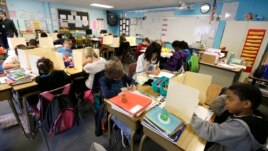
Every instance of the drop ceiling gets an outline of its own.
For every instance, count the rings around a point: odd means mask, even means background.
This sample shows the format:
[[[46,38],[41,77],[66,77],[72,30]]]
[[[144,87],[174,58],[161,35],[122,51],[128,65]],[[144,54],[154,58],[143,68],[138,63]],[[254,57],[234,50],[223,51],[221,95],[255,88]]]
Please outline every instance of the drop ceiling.
[[[132,10],[137,9],[152,8],[161,7],[174,6],[178,6],[180,0],[39,0],[42,1],[47,1],[53,3],[58,3],[67,4],[86,7],[91,7],[90,4],[93,3],[97,3],[101,4],[110,5],[114,6],[113,10]],[[214,0],[181,0],[188,3],[198,3],[211,2]]]

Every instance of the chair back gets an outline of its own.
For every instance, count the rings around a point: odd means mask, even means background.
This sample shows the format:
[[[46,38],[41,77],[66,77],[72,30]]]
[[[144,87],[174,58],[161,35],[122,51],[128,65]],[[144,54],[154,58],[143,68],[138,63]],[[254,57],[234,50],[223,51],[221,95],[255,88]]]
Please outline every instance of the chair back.
[[[93,93],[97,93],[100,92],[100,86],[99,82],[102,77],[105,76],[105,70],[101,70],[103,71],[99,71],[99,72],[95,74],[93,82],[92,89]]]
[[[71,84],[66,84],[65,86],[49,91],[42,92],[40,95],[40,118],[44,127],[49,133],[49,135],[57,135],[62,133],[68,130],[73,127],[78,120],[77,119],[77,115],[76,101],[77,101],[73,91],[71,89]]]
[[[136,71],[137,62],[136,62],[129,64],[128,72],[128,76],[131,77],[133,76]]]

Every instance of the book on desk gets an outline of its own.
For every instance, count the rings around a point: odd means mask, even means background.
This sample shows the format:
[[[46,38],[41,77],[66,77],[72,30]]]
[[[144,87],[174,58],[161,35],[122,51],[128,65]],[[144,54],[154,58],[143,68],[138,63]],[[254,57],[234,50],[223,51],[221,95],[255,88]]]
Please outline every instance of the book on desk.
[[[15,85],[31,82],[33,81],[33,76],[27,73],[26,72],[24,69],[20,68],[13,68],[15,69],[6,70],[7,83],[10,85]]]
[[[118,107],[118,109],[122,109],[126,114],[130,114],[130,116],[135,117],[133,116],[138,116],[152,103],[152,99],[149,98],[138,94],[133,93],[133,92],[128,91],[126,92],[120,93],[120,94],[110,99],[111,104],[112,102],[112,107],[114,108]]]

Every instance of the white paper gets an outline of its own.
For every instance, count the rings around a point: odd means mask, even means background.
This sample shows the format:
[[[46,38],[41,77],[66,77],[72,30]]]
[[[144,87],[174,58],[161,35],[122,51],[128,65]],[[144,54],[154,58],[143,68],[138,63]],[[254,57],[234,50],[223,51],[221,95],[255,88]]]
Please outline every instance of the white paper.
[[[5,84],[8,79],[7,77],[0,77],[0,82],[1,84]]]
[[[71,15],[76,16],[76,11],[71,11]]]
[[[60,24],[61,27],[68,27],[68,22],[66,21],[61,21]]]
[[[168,78],[171,78],[175,76],[173,73],[169,73],[164,71],[159,71],[161,72],[157,75],[149,74],[149,77],[152,78],[163,77],[164,76]]]
[[[75,20],[81,20],[81,16],[75,16]]]
[[[83,55],[82,52],[81,52],[77,50],[73,50],[73,58],[74,68],[78,71],[82,71],[83,65],[82,67],[83,62],[82,64],[82,59]]]
[[[89,24],[90,23],[86,20],[82,20],[82,25],[84,26],[88,26]]]
[[[199,92],[198,90],[186,85],[182,84],[171,79],[169,81],[168,91],[167,89],[166,103],[165,107],[167,111],[177,116],[182,119],[185,123],[189,124],[193,115],[194,111],[194,110],[198,104],[199,100],[198,95],[199,97]]]
[[[60,19],[66,20],[67,19],[66,16],[67,15],[61,14],[60,15]]]
[[[75,22],[75,26],[78,27],[82,27],[82,21],[80,20],[76,20]]]
[[[50,48],[54,47],[53,41],[52,37],[39,37],[39,47],[52,47]]]
[[[203,120],[208,121],[210,120],[214,113],[207,108],[206,108],[202,106],[198,105],[195,109],[194,112],[197,116]]]
[[[40,75],[39,74],[39,71],[37,67],[37,63],[36,65],[37,61],[42,57],[35,55],[29,54],[28,57],[30,58],[29,61],[32,73],[33,74],[36,76]]]
[[[89,17],[85,16],[82,16],[82,20],[85,21],[89,20],[87,18]]]
[[[70,15],[68,15],[68,20],[74,20],[74,16]]]
[[[74,24],[75,22],[75,20],[68,20],[68,23],[70,23]]]
[[[130,110],[131,113],[134,114],[138,112],[142,107],[143,106],[137,105],[135,106],[131,109]]]
[[[17,52],[18,50],[18,54],[20,65],[21,68],[29,70],[30,69],[32,69],[30,67],[29,60],[25,51],[25,50],[18,49]]]

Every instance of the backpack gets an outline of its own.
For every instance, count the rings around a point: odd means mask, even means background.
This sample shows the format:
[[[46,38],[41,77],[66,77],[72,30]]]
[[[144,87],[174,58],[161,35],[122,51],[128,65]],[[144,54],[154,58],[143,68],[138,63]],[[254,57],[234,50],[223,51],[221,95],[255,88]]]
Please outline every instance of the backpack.
[[[45,128],[49,133],[49,135],[53,135],[52,136],[60,134],[72,128],[78,120],[77,115],[75,104],[76,99],[75,98],[74,93],[72,93],[71,88],[71,84],[68,84],[63,87],[49,91],[42,92],[40,95],[40,101],[41,117],[42,123]]]

